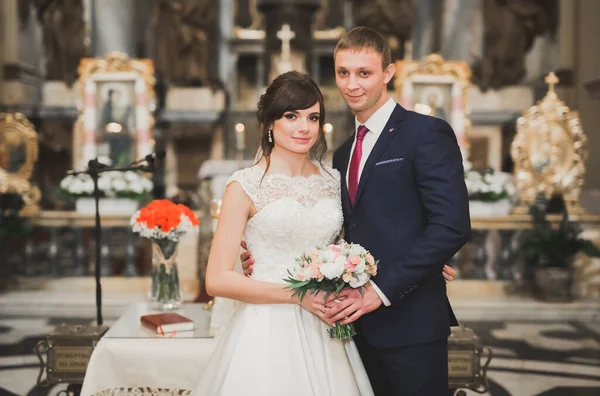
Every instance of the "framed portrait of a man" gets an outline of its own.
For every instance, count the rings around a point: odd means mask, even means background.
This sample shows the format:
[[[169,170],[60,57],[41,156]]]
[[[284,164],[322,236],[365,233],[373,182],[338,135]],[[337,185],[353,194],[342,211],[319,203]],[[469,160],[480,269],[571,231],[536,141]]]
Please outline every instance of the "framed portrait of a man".
[[[468,90],[471,72],[466,62],[446,61],[438,54],[428,55],[422,62],[404,60],[396,62],[396,76],[394,84],[396,99],[402,106],[410,110],[440,118],[449,123],[455,132],[459,144],[465,160],[469,157],[469,144],[468,137],[470,129],[468,98]]]
[[[137,159],[151,153],[154,149],[154,143],[150,131],[154,121],[153,112],[155,108],[154,72],[151,60],[132,60],[122,53],[109,53],[105,59],[82,59],[79,69],[80,77],[78,81],[80,96],[78,103],[80,114],[76,126],[75,135],[74,167],[85,167],[90,159],[100,158],[103,163],[114,166],[125,166]]]

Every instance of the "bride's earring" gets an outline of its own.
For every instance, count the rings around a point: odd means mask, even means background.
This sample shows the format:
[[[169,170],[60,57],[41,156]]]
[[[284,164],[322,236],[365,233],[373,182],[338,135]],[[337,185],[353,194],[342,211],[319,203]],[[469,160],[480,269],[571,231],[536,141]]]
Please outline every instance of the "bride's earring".
[[[268,139],[269,143],[271,143],[272,145],[273,141],[273,134],[272,130],[269,130],[268,133]]]

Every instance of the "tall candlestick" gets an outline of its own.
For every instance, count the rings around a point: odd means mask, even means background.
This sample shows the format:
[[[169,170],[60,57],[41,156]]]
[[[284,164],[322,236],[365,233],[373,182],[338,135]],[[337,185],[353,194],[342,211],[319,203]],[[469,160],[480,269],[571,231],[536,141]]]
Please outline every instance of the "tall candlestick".
[[[327,145],[328,151],[332,150],[333,148],[333,128],[332,124],[328,123],[326,123],[323,127],[324,132],[325,136],[325,140]]]
[[[244,124],[240,123],[239,123],[235,125],[236,133],[236,150],[239,151],[244,151],[245,147],[245,136],[244,134],[245,128]]]

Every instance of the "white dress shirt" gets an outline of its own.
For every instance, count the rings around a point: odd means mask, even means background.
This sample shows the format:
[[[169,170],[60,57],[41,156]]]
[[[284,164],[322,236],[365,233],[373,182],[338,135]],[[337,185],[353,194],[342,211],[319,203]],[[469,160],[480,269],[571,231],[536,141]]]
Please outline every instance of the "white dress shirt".
[[[364,124],[368,130],[363,140],[362,147],[362,155],[360,163],[358,176],[360,180],[364,166],[378,139],[392,114],[396,106],[396,103],[391,97],[387,102],[374,113]],[[381,299],[385,306],[389,306],[392,304],[389,300],[377,286],[373,281],[369,281]],[[355,137],[358,128],[361,124],[356,117],[355,120]],[[355,138],[355,144],[352,146],[350,154],[350,162],[354,151],[357,140]],[[346,177],[346,182],[348,186],[348,174],[350,167],[349,165]]]

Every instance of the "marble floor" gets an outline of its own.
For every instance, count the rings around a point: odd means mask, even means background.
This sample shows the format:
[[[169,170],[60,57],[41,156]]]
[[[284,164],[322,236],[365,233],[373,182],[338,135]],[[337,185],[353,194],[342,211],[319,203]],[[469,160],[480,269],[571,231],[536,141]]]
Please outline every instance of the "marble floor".
[[[600,320],[559,319],[560,310],[551,315],[532,316],[528,318],[491,319],[489,314],[484,321],[472,316],[461,323],[473,329],[482,340],[483,345],[490,347],[494,355],[488,372],[489,390],[485,395],[502,396],[527,396],[531,395],[550,396],[585,396],[600,395]],[[52,315],[44,316],[28,314],[24,315],[8,314],[0,308],[0,396],[25,395],[29,396],[64,395],[65,386],[44,387],[36,384],[39,368],[39,363],[33,351],[36,344],[59,323],[84,324],[96,323],[92,317],[75,317],[64,306],[65,314],[60,316],[60,308],[53,309]],[[111,325],[117,317],[105,317],[105,324]],[[562,308],[566,313],[571,309],[566,305]],[[466,395],[478,394],[467,390]]]

